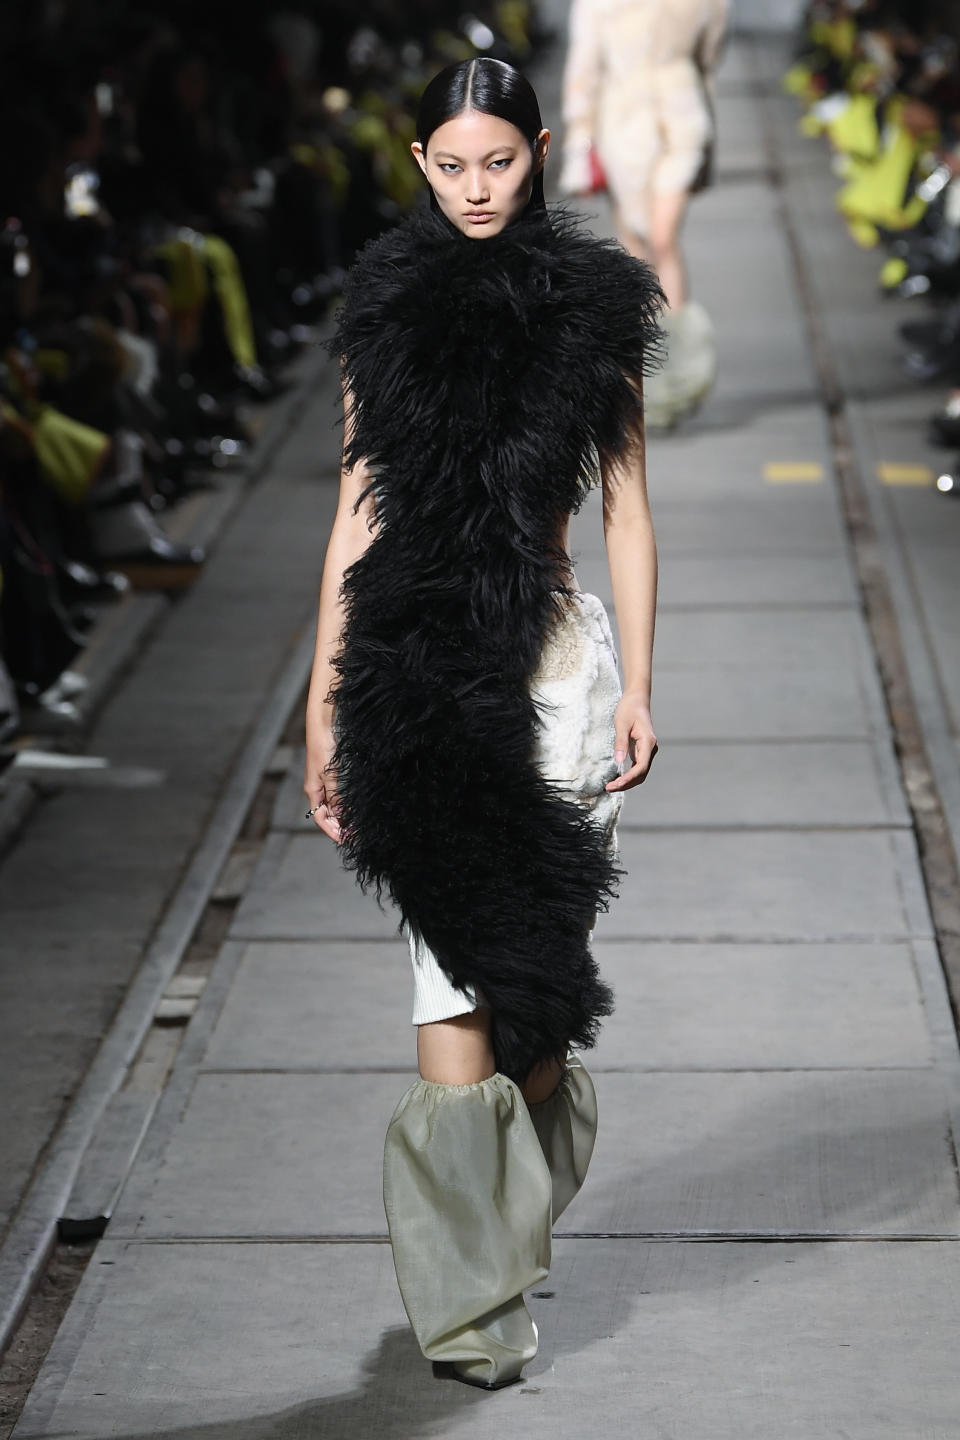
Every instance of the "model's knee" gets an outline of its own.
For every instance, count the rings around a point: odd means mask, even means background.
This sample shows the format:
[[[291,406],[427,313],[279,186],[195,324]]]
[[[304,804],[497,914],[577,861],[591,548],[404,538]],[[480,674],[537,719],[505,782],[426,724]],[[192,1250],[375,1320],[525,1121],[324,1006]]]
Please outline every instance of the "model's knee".
[[[418,1062],[421,1077],[430,1082],[446,1084],[472,1084],[491,1077],[496,1069],[490,1033],[491,1013],[487,1008],[479,1008],[470,1013],[447,1020],[420,1025],[417,1032]]]

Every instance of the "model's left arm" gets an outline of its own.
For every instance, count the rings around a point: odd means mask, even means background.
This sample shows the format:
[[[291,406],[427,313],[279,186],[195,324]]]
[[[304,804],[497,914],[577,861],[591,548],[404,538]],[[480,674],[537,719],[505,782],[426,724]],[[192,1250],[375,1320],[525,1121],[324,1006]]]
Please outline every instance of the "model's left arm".
[[[629,769],[606,785],[609,791],[627,790],[643,782],[658,747],[651,716],[651,676],[657,590],[657,551],[646,486],[644,436],[642,426],[624,455],[604,465],[602,473],[604,534],[619,634],[624,691],[615,712],[615,758],[618,764],[629,758]]]
[[[651,676],[657,585],[657,553],[647,494],[643,408],[643,377],[658,368],[664,349],[665,335],[660,319],[666,299],[652,266],[627,254],[618,243],[577,234],[571,250],[578,258],[575,311],[582,344],[584,384],[583,414],[599,457],[602,486],[604,535],[620,640],[623,692],[615,713],[615,755],[618,765],[628,760],[626,771],[608,783],[606,789],[622,792],[643,782],[657,748],[650,712]]]

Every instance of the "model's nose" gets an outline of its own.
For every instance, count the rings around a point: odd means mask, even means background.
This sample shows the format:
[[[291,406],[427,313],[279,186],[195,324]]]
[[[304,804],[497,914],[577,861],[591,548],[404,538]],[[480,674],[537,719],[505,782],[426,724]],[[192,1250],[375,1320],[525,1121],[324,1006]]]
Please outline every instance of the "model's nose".
[[[489,190],[485,177],[482,173],[469,177],[469,183],[467,199],[468,203],[475,204],[483,202],[489,199]]]

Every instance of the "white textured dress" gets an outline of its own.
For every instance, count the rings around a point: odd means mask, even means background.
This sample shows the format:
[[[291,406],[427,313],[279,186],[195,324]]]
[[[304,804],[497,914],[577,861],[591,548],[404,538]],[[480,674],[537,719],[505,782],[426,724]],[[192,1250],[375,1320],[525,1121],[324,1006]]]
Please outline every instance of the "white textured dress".
[[[616,653],[608,617],[602,601],[590,592],[574,591],[562,619],[549,633],[530,690],[541,718],[537,738],[537,762],[541,772],[564,797],[587,810],[604,835],[609,849],[616,854],[616,827],[624,793],[605,791],[605,785],[620,772],[614,760],[614,713],[621,691]],[[416,1025],[449,1019],[475,1010],[483,998],[455,987],[424,943],[411,936],[409,942],[415,980],[413,1021]]]
[[[570,16],[570,36],[564,75],[563,112],[565,139],[560,187],[568,195],[590,190],[589,153],[593,145],[606,173],[611,195],[628,226],[641,237],[649,234],[650,198],[653,194],[689,190],[700,171],[713,130],[709,93],[710,76],[718,58],[728,18],[729,0],[573,0]]]

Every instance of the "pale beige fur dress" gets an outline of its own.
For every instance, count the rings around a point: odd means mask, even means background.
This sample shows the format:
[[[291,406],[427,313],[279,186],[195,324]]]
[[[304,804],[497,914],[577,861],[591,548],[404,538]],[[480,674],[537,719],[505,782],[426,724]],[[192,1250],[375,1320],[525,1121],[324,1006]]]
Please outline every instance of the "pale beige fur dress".
[[[614,200],[628,226],[641,237],[649,234],[650,195],[690,189],[700,170],[714,129],[708,96],[710,76],[718,58],[728,18],[729,0],[573,0],[570,16],[570,37],[564,75],[565,142],[560,188],[568,194],[589,190],[589,149],[595,145]]]

